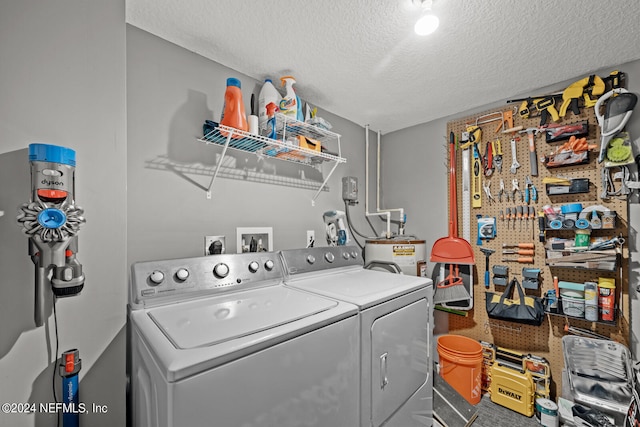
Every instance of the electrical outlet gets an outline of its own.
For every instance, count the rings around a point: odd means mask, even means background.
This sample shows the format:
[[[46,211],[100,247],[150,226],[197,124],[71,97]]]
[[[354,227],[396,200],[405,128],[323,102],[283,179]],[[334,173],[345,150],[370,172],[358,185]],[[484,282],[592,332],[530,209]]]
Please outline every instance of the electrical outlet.
[[[306,248],[315,246],[315,230],[307,230]]]
[[[210,255],[221,254],[225,253],[225,236],[205,236],[204,241],[204,252],[205,256]]]

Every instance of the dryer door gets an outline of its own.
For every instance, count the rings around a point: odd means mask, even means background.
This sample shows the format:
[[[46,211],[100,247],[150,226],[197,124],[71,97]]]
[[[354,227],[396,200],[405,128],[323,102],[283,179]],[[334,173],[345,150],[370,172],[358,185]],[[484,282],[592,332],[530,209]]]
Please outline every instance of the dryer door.
[[[371,329],[372,370],[371,374],[372,420],[374,426],[378,426],[383,423],[408,400],[427,380],[429,371],[428,342],[429,305],[426,299],[421,299],[378,318],[373,323]]]

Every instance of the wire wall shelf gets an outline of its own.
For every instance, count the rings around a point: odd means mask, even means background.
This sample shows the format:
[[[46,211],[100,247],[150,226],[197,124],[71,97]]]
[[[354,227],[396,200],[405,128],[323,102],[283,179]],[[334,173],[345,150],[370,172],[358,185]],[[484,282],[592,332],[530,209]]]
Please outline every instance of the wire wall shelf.
[[[221,165],[219,172],[219,177],[250,182],[256,182],[290,187],[303,189],[329,191],[331,188],[327,185],[321,186],[323,180],[314,180],[306,178],[299,178],[283,176],[279,176],[274,173],[261,172],[256,170],[237,168],[231,158],[227,157],[228,161]],[[172,160],[165,155],[162,155],[145,162],[145,166],[150,169],[163,170],[172,171],[180,175],[188,175],[211,176],[215,173],[216,166],[197,164],[189,164],[177,162]],[[208,188],[201,186],[205,191]]]
[[[298,121],[277,112],[276,117],[276,129],[277,139],[273,139],[260,135],[254,134],[230,127],[218,124],[201,138],[197,140],[206,144],[223,145],[222,155],[215,168],[211,181],[207,190],[207,198],[211,199],[211,189],[224,161],[227,149],[237,150],[247,153],[254,153],[258,156],[267,159],[271,158],[309,166],[316,166],[326,163],[331,165],[331,170],[320,185],[312,199],[312,205],[325,186],[338,165],[347,161],[341,157],[340,135],[310,124]],[[323,152],[322,145],[336,144],[338,153]]]

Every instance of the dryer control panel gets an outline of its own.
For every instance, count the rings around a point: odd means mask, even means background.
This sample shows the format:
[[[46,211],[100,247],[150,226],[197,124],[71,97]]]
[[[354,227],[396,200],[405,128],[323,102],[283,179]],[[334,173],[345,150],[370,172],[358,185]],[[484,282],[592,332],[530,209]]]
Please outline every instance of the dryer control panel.
[[[363,263],[362,251],[356,246],[336,246],[334,247],[318,247],[281,251],[284,266],[287,274],[292,275],[343,267],[356,266],[362,267]]]
[[[131,282],[129,300],[130,305],[134,307],[169,303],[179,300],[197,297],[201,295],[215,294],[276,284],[281,282],[283,278],[283,269],[281,261],[277,254],[272,252],[262,253],[226,254],[202,257],[142,262],[134,263],[131,268]]]

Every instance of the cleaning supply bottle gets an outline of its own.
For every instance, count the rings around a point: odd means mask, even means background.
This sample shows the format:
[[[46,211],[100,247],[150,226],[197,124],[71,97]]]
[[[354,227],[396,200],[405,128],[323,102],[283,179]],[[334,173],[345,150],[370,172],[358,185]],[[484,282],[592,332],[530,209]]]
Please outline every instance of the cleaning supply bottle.
[[[276,122],[275,112],[277,111],[278,107],[272,101],[266,105],[267,116],[268,118],[266,125],[265,136],[271,139],[277,139]],[[278,151],[275,145],[271,145],[265,152],[265,154],[272,157],[276,155]]]
[[[286,87],[286,92],[279,105],[279,108],[281,112],[290,118],[297,119],[298,107],[298,99],[293,87],[296,82],[292,76],[284,76],[280,78],[282,85]]]
[[[275,103],[271,102],[267,104],[265,109],[267,113],[267,117],[266,134],[267,137],[273,139],[277,139],[276,124],[275,112],[276,112],[278,108]]]
[[[296,93],[297,112],[296,120],[303,122],[305,121],[304,119],[303,106],[300,99],[298,95]]]
[[[238,129],[244,131],[248,131],[248,125],[241,89],[241,85],[240,80],[233,78],[227,78],[227,86],[225,94],[223,112],[221,117],[220,124]],[[243,136],[235,133],[232,138],[242,138]],[[222,136],[227,136],[227,132],[221,131]]]
[[[277,107],[280,103],[282,97],[273,84],[271,79],[266,79],[260,91],[258,98],[258,108],[259,128],[261,132],[267,129],[268,114],[266,108],[269,103],[273,103]],[[264,133],[262,134],[269,135]]]

